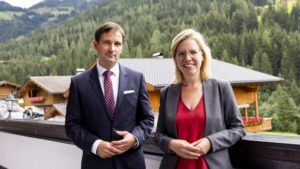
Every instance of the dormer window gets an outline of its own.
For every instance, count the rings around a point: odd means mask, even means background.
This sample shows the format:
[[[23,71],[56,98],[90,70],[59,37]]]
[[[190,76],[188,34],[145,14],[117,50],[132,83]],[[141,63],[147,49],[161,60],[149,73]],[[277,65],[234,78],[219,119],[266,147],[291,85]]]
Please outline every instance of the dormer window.
[[[38,90],[29,90],[29,94],[28,92],[29,97],[37,97],[38,95]]]

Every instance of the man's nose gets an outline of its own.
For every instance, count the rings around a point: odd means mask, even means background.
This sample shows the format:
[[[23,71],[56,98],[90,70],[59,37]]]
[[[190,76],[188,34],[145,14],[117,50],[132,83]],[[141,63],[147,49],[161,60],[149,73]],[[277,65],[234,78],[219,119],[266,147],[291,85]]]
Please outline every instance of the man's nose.
[[[115,47],[116,48],[114,44],[111,44],[109,47],[109,48],[111,51],[115,51]]]

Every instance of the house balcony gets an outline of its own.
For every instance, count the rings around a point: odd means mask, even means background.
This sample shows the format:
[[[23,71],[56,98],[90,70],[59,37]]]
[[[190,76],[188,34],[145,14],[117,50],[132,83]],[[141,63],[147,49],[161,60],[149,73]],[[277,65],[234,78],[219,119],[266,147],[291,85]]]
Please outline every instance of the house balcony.
[[[76,169],[80,169],[81,157],[82,153],[80,149],[75,146],[65,135],[64,122],[27,120],[19,120],[7,121],[1,118],[0,119],[0,169],[10,168],[51,169],[64,169],[69,168]],[[247,133],[246,137],[229,149],[230,158],[234,168],[239,169],[296,169],[300,168],[300,136],[288,136],[261,134],[251,133]],[[155,145],[153,137],[154,133],[153,132],[144,145],[143,148],[145,156],[146,167],[150,169],[158,169],[163,154],[161,150]]]
[[[259,118],[261,119],[260,121],[252,122],[244,124],[245,126],[246,132],[253,133],[259,132],[262,131],[267,131],[272,129],[272,125],[271,122],[272,118]],[[249,119],[251,119],[250,117]]]

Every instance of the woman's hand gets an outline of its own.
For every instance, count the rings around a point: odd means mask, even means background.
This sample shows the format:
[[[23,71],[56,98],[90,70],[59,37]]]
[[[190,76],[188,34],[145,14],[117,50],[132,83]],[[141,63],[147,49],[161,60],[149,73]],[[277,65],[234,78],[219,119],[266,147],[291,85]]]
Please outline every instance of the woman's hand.
[[[207,138],[203,138],[201,139],[200,139],[196,141],[191,144],[192,145],[199,148],[200,150],[200,154],[201,156],[207,154],[207,153],[211,148],[211,143],[209,139]]]
[[[200,148],[193,145],[184,140],[174,139],[170,141],[170,149],[176,153],[179,156],[186,159],[198,159],[199,156],[200,158]]]

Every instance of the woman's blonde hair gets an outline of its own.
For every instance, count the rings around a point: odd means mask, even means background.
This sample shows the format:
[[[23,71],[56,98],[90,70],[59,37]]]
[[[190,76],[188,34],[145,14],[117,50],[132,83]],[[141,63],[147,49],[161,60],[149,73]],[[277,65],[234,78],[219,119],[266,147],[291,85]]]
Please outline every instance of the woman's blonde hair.
[[[203,62],[200,68],[201,71],[200,74],[202,80],[206,80],[210,77],[211,71],[211,50],[204,40],[203,35],[196,31],[192,29],[186,29],[178,34],[172,41],[171,48],[172,57],[176,68],[175,71],[175,78],[174,82],[177,83],[183,83],[185,80],[182,73],[178,67],[176,62],[176,58],[175,57],[177,48],[181,42],[187,39],[191,39],[195,40],[199,47],[202,53],[203,57]]]

